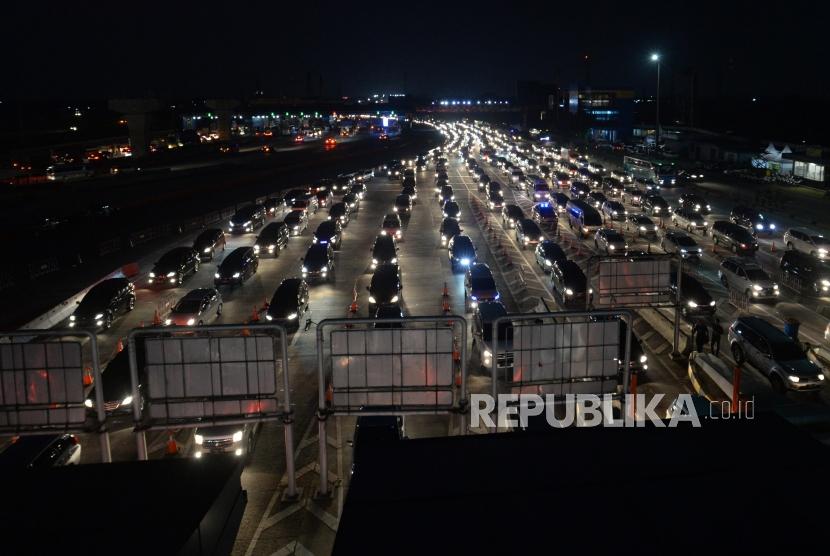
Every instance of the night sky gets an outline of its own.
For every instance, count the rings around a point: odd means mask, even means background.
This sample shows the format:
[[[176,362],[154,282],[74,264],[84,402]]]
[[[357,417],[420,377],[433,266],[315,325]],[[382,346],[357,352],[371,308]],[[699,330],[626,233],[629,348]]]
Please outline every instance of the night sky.
[[[513,95],[517,78],[569,84],[586,79],[585,54],[590,56],[590,83],[596,87],[632,87],[642,94],[653,94],[655,66],[647,61],[650,51],[662,52],[667,87],[683,87],[692,72],[696,75],[699,94],[743,96],[791,94],[828,97],[826,26],[830,12],[826,2],[787,1],[778,3],[685,1],[543,2],[303,2],[137,2],[29,2],[5,7],[2,50],[4,73],[2,97],[42,98],[136,96],[244,96],[259,86],[268,95],[305,95],[309,82],[315,93],[321,81],[325,96],[403,91],[436,96]]]

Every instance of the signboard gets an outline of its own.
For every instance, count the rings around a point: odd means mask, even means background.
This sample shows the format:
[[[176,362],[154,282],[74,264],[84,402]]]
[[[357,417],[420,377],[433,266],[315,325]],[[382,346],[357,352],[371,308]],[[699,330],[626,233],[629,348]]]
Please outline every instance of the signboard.
[[[599,260],[596,303],[599,307],[644,306],[674,301],[671,289],[671,259],[662,255],[642,259],[616,258],[605,258]]]
[[[340,329],[332,330],[330,337],[332,408],[335,413],[357,412],[368,406],[392,406],[402,408],[450,408],[453,403],[453,328],[438,328]]]
[[[26,429],[56,430],[81,429],[86,419],[82,347],[80,342],[54,341],[0,344],[0,431],[15,432]]]

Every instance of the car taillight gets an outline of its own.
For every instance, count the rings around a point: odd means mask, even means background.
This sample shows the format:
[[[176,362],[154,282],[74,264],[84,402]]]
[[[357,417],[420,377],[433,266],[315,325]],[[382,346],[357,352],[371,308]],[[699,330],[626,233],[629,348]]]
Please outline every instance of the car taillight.
[[[77,445],[79,443],[78,438],[74,435],[70,435],[70,440],[73,445]]]

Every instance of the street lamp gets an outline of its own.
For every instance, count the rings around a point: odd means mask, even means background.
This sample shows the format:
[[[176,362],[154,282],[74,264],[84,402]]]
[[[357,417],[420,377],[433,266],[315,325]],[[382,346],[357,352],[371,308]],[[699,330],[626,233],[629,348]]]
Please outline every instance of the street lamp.
[[[659,151],[660,135],[660,64],[660,55],[656,53],[652,53],[650,58],[652,62],[656,62],[657,66],[657,83],[656,106],[656,141],[655,146]]]

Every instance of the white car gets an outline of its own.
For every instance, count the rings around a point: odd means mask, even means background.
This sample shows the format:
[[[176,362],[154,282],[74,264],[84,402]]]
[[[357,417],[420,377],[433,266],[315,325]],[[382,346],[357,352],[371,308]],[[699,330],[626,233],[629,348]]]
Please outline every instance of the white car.
[[[826,258],[830,252],[830,240],[819,234],[813,234],[801,229],[789,229],[784,233],[783,240],[787,248],[796,250],[821,258]]]

